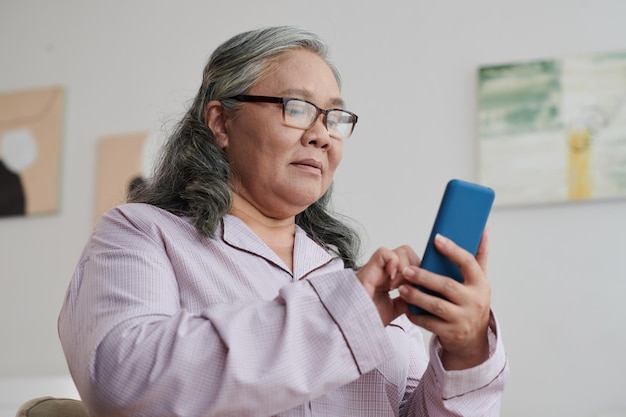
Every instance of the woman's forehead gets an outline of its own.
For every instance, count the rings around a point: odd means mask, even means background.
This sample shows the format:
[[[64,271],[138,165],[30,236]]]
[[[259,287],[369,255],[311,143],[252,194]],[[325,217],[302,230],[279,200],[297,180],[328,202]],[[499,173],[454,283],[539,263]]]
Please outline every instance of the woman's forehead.
[[[284,96],[291,95],[308,99],[316,99],[321,95],[332,104],[343,104],[338,83],[334,73],[326,61],[315,52],[304,49],[296,49],[284,52],[269,60],[263,75],[252,89],[257,92],[266,88],[272,91],[265,91],[266,94],[280,94]]]

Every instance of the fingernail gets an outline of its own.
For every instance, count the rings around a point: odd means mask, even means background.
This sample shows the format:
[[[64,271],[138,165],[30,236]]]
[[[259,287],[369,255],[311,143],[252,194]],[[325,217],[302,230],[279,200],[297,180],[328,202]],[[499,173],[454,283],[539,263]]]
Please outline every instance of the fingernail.
[[[409,267],[405,267],[402,271],[403,276],[410,278],[415,276],[416,273],[414,269]]]
[[[441,245],[446,245],[448,241],[448,239],[442,235],[438,233],[437,233],[435,237],[435,240]]]
[[[406,285],[401,285],[398,289],[401,295],[407,295],[409,291],[409,290]]]
[[[393,300],[399,297],[399,289],[395,288],[397,289],[393,289],[388,292],[389,298]]]

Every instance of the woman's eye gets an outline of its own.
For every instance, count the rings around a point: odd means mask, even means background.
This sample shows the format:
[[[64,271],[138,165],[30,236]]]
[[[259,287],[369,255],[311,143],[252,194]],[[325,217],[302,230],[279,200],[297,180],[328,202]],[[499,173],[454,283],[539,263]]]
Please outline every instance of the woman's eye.
[[[298,116],[300,116],[306,114],[305,110],[303,108],[299,108],[294,106],[295,107],[288,107],[286,110],[286,111],[289,115],[297,117]]]
[[[285,111],[289,116],[296,117],[300,117],[307,116],[314,110],[312,106],[305,102],[297,100],[290,100],[285,107]]]

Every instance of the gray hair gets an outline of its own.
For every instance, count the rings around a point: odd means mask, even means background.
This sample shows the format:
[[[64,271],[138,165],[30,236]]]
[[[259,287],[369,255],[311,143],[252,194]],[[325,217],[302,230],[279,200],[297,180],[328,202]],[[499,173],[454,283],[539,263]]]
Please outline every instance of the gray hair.
[[[294,27],[282,26],[249,31],[236,35],[219,46],[212,54],[203,72],[202,84],[189,109],[165,144],[152,177],[141,186],[129,192],[128,201],[151,204],[176,214],[190,216],[198,230],[206,236],[212,236],[224,215],[230,210],[232,197],[229,181],[231,172],[226,153],[218,146],[205,118],[205,106],[212,100],[220,100],[226,111],[236,113],[239,103],[225,98],[247,93],[269,70],[272,59],[289,50],[303,48],[318,54],[330,67],[340,87],[341,81],[339,72],[330,61],[327,45],[314,33]],[[296,216],[296,222],[314,240],[343,259],[346,267],[356,268],[360,241],[355,231],[336,216],[330,209],[332,186],[321,198]]]

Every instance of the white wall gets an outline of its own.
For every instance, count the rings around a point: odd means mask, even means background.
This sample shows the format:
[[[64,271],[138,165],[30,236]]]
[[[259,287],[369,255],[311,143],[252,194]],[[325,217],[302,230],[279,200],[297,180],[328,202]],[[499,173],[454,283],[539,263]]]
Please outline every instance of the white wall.
[[[0,92],[60,84],[66,88],[61,209],[57,215],[0,220],[0,378],[68,375],[56,333],[56,318],[67,283],[93,224],[96,144],[101,136],[155,129],[177,117],[197,90],[205,60],[216,45],[235,33],[255,27],[276,24],[298,24],[318,32],[332,45],[333,55],[344,76],[344,94],[352,110],[361,116],[354,136],[347,145],[345,159],[337,177],[337,206],[360,222],[367,231],[367,253],[378,246],[412,245],[421,253],[444,184],[450,177],[476,178],[475,70],[480,65],[626,48],[626,2],[619,0],[552,0],[396,1],[378,2],[318,0],[314,2],[274,1],[139,1],[3,0],[0,4]],[[626,345],[626,303],[622,302],[626,289],[626,200],[605,202],[499,209],[492,213],[490,278],[493,288],[493,304],[502,326],[512,371],[502,410],[504,416],[591,416],[604,408],[626,407],[626,397],[622,393]]]

